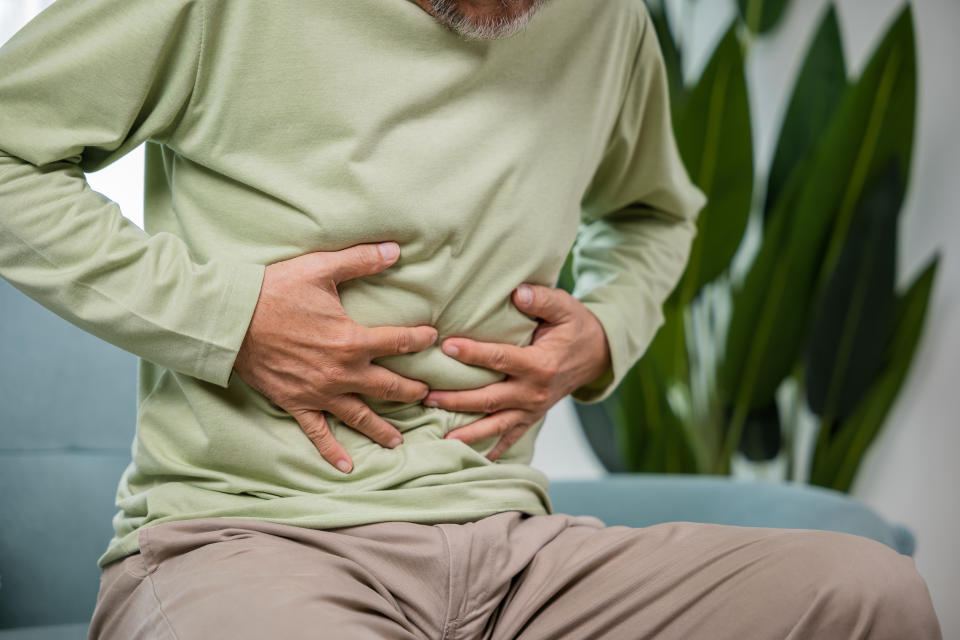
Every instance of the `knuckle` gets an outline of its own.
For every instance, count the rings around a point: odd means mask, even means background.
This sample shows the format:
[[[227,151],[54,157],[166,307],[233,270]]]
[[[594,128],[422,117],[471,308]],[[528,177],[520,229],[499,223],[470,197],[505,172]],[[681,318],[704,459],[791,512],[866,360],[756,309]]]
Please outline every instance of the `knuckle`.
[[[412,342],[409,333],[404,331],[400,331],[396,334],[395,341],[395,348],[398,353],[408,353],[412,347]]]
[[[338,357],[347,360],[353,359],[358,353],[361,346],[361,342],[356,332],[350,329],[342,328],[337,331],[331,333],[327,340],[328,347],[336,353]]]
[[[352,358],[361,356],[366,346],[366,342],[360,330],[356,328],[351,327],[343,330],[343,336],[341,340],[341,345],[346,355]]]
[[[550,395],[548,390],[542,387],[537,387],[530,393],[529,397],[535,404],[540,405],[544,404],[549,401]]]
[[[344,344],[340,351],[340,356],[343,362],[349,364],[354,364],[363,360],[365,356],[365,349],[358,341],[352,341]]]
[[[502,369],[506,367],[508,363],[508,358],[506,352],[500,349],[493,351],[492,358],[492,363],[496,369]]]
[[[381,391],[385,399],[395,398],[401,394],[401,387],[400,383],[396,378],[388,377],[382,384]]]
[[[499,407],[499,403],[496,398],[490,395],[486,395],[481,401],[481,405],[485,413],[493,413],[497,411]]]
[[[298,398],[287,389],[273,391],[269,394],[261,392],[268,400],[292,414],[295,413],[294,406],[297,402]]]
[[[357,247],[359,259],[365,266],[377,266],[384,260],[379,250],[377,244],[364,244]]]
[[[559,368],[557,364],[553,359],[548,358],[544,358],[538,362],[536,369],[537,373],[541,379],[548,380],[552,379],[558,372]]]
[[[322,442],[332,435],[329,426],[324,422],[322,423],[311,423],[304,428],[305,434],[313,441],[318,443]]]
[[[356,428],[366,427],[369,422],[369,417],[361,405],[353,405],[345,411],[345,416],[350,425]]]
[[[336,386],[346,381],[346,370],[342,365],[336,364],[329,364],[320,371],[325,382],[325,386]]]

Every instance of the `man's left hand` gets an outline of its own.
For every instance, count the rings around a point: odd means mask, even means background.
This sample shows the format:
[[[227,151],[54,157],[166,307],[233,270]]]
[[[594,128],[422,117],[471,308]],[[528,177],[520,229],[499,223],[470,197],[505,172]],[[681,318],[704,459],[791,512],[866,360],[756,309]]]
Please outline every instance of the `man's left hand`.
[[[450,432],[445,436],[470,443],[497,435],[503,436],[486,457],[493,461],[520,439],[527,430],[545,416],[550,407],[579,387],[599,378],[611,364],[609,346],[602,326],[596,316],[578,300],[562,289],[523,284],[513,292],[512,300],[519,309],[542,320],[535,332],[531,346],[521,347],[507,344],[482,342],[460,337],[445,339],[442,344],[444,353],[462,362],[507,373],[507,379],[477,389],[450,391],[432,390],[422,401],[424,405],[456,411],[486,413],[490,415]],[[529,298],[523,298],[526,289],[530,294]]]

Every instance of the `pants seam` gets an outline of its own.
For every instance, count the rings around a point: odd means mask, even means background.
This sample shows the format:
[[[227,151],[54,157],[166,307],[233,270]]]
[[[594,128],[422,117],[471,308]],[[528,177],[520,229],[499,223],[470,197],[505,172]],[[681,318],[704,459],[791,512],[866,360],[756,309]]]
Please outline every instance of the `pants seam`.
[[[453,563],[452,546],[446,533],[442,527],[437,526],[443,538],[448,557],[448,593],[446,609],[444,615],[442,625],[442,635],[440,640],[448,640],[449,637],[448,632],[454,631],[456,624],[451,628],[450,623],[459,620],[459,615],[457,620],[451,621],[449,619],[452,611],[453,597]]]
[[[155,583],[151,573],[147,577],[150,584],[152,592],[156,601],[158,609],[162,618],[166,624],[167,628],[171,635],[176,640],[180,640],[179,636],[175,631],[164,609],[157,592]]]
[[[153,574],[160,566],[152,562],[146,554],[150,554],[151,544],[147,527],[138,534],[138,542],[141,547],[141,558],[146,561],[145,564],[147,571],[146,579],[148,580],[161,617],[163,619],[170,634],[176,640],[180,640],[179,636],[174,629],[172,624],[165,611],[156,588],[156,585],[153,579]]]

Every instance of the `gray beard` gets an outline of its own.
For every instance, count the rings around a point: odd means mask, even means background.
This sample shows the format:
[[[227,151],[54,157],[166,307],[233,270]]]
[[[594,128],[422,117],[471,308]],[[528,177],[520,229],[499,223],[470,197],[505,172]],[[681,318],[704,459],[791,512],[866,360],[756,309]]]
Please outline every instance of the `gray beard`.
[[[502,16],[479,22],[466,16],[460,9],[458,0],[429,0],[436,19],[462,36],[470,40],[481,39],[485,40],[505,38],[513,35],[525,28],[533,16],[542,6],[546,0],[534,0],[530,8],[517,16],[511,18]],[[500,0],[500,4],[505,8],[510,7],[510,0]]]

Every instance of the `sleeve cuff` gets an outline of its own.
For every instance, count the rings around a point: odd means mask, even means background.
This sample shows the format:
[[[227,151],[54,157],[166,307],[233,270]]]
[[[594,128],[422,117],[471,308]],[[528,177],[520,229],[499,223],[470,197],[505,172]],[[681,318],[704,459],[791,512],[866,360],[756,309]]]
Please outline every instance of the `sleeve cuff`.
[[[224,388],[228,387],[237,355],[244,339],[258,301],[265,271],[265,265],[242,263],[230,265],[232,273],[214,322],[198,357],[197,368],[200,373],[200,378]]]
[[[596,316],[603,328],[610,348],[611,366],[598,378],[580,387],[571,393],[571,397],[576,401],[585,404],[593,404],[601,402],[611,395],[632,365],[625,361],[626,354],[623,348],[619,318],[616,314],[616,310],[603,303],[595,302],[582,302],[586,307]]]
[[[649,347],[656,333],[665,321],[662,308],[646,296],[640,296],[644,304],[632,310],[630,328],[626,325],[622,311],[616,304],[595,300],[581,301],[599,320],[604,329],[610,349],[611,367],[597,379],[575,390],[571,395],[574,400],[583,404],[593,404],[602,402],[610,396]]]

